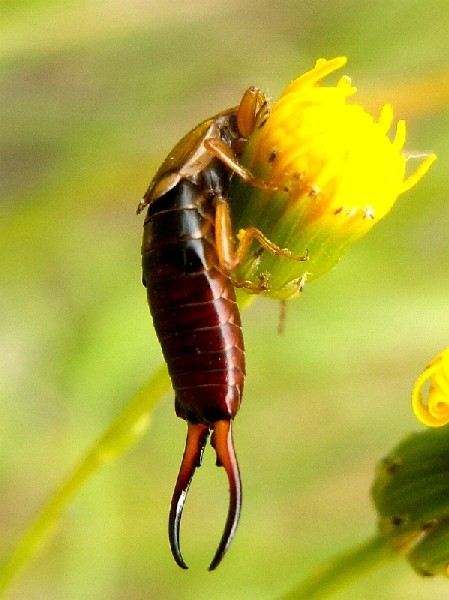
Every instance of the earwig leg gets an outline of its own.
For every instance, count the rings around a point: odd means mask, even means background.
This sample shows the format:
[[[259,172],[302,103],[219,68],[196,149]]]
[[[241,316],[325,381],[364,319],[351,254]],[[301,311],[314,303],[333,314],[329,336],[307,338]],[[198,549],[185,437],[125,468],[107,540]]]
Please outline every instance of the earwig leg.
[[[307,250],[304,255],[295,255],[287,248],[281,248],[266,237],[261,231],[254,227],[251,226],[241,230],[238,235],[239,240],[239,244],[234,256],[235,266],[239,265],[249,252],[252,243],[255,238],[263,248],[272,254],[279,257],[302,262],[310,260]]]
[[[217,459],[217,466],[223,466],[227,474],[230,491],[230,496],[228,514],[223,534],[214,557],[209,567],[209,571],[214,570],[220,563],[226,553],[233,538],[237,527],[240,515],[242,498],[242,493],[239,469],[233,443],[232,434],[231,421],[227,420],[219,420],[214,425],[214,430],[212,436],[211,442],[216,451]]]
[[[224,266],[228,271],[232,271],[241,264],[250,251],[253,240],[257,240],[262,247],[272,254],[280,257],[302,262],[308,260],[309,256],[307,252],[303,255],[294,255],[291,251],[286,248],[281,248],[266,237],[260,230],[255,227],[251,226],[241,230],[238,235],[239,241],[237,249],[234,249],[232,238],[232,228],[231,219],[228,202],[219,196],[216,200],[215,232],[216,230],[216,246],[220,264]]]
[[[175,486],[172,498],[169,517],[169,538],[171,550],[174,558],[177,564],[184,569],[188,568],[181,554],[179,540],[180,524],[186,496],[196,468],[201,465],[202,456],[209,433],[208,425],[188,423],[188,430],[185,449],[177,480]]]
[[[236,113],[237,123],[237,128],[242,137],[241,142],[246,143],[256,127],[262,127],[270,113],[269,103],[260,89],[253,86],[248,88],[243,96]],[[223,162],[231,171],[235,173],[244,181],[259,188],[272,190],[277,188],[277,187],[258,179],[247,169],[240,162],[238,156],[243,150],[244,146],[238,151],[238,146],[232,147],[222,139],[217,137],[211,138],[204,139],[204,147],[214,156]]]
[[[257,284],[254,284],[250,281],[246,280],[240,281],[233,279],[232,280],[234,287],[244,289],[255,293],[259,293],[266,292],[270,290],[269,285],[269,274],[265,273],[262,273],[257,276],[259,280]]]
[[[226,144],[223,140],[215,138],[209,138],[204,141],[205,148],[214,156],[224,163],[228,168],[239,176],[244,181],[252,185],[263,189],[272,190],[276,190],[277,187],[258,179],[247,169],[242,165],[240,163],[237,156],[228,144]]]

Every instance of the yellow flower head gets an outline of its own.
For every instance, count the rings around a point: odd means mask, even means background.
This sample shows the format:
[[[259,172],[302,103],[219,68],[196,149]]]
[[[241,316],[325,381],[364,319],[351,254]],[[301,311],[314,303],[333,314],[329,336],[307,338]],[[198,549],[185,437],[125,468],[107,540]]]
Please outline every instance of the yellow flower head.
[[[442,426],[449,423],[449,348],[448,348],[435,357],[417,380],[414,387],[412,395],[412,405],[416,416],[424,425],[436,427]],[[427,384],[427,402],[425,402],[422,393],[423,386]]]
[[[334,266],[347,246],[365,233],[390,210],[398,196],[419,181],[435,159],[435,155],[426,156],[411,175],[406,176],[406,163],[409,157],[403,150],[406,134],[404,121],[399,121],[391,138],[387,135],[393,120],[392,108],[385,104],[377,121],[358,104],[348,104],[346,100],[356,92],[348,77],[342,76],[335,86],[323,87],[319,81],[346,64],[346,58],[341,57],[331,60],[319,59],[314,68],[293,81],[274,105],[268,117],[252,134],[242,159],[243,164],[257,177],[267,182],[271,189],[265,190],[247,185],[235,178],[230,198],[234,198],[237,229],[253,225],[278,246],[289,249],[294,255],[308,254],[309,260],[304,263],[265,254],[245,260],[238,275],[257,284],[257,280],[264,272],[269,290],[264,294],[279,298],[288,298],[299,293],[306,279],[314,279]]]

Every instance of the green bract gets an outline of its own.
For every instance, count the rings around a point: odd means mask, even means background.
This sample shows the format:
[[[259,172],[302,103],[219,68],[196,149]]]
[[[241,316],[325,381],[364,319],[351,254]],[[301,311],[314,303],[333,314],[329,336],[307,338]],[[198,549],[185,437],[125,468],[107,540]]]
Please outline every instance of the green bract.
[[[380,533],[387,538],[396,550],[406,555],[414,569],[421,574],[428,575],[440,574],[448,576],[449,554],[449,427],[429,430],[409,436],[403,441],[378,465],[374,484],[372,488],[372,496],[379,515],[379,525]]]

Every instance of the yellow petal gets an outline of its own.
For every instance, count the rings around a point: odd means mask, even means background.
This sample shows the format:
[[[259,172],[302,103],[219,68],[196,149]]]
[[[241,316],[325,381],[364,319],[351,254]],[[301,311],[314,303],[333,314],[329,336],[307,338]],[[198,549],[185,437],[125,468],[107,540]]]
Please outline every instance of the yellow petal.
[[[435,427],[446,425],[449,421],[449,347],[431,362],[417,380],[413,389],[412,396],[412,406],[415,414],[420,421],[425,425]],[[427,401],[424,400],[422,392],[425,385],[427,385]]]

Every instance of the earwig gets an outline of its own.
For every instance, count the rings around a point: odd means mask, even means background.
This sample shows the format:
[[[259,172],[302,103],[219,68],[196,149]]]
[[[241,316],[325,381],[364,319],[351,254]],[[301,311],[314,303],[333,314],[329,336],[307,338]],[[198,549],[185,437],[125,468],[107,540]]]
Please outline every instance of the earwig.
[[[254,227],[248,227],[240,238],[240,245],[234,250],[228,200],[231,177],[237,176],[252,185],[267,189],[268,184],[257,180],[238,161],[253,130],[263,125],[269,113],[267,101],[260,90],[251,86],[245,93],[239,106],[225,111],[201,123],[178,143],[160,167],[138,207],[137,213],[148,207],[144,223],[142,250],[143,279],[154,324],[175,393],[175,409],[177,416],[187,421],[187,441],[171,503],[169,517],[169,542],[174,559],[181,568],[188,569],[180,550],[180,525],[185,499],[195,471],[200,464],[208,436],[212,432],[211,443],[216,453],[216,465],[224,467],[229,482],[230,494],[228,513],[223,535],[208,570],[213,570],[220,564],[234,536],[240,516],[242,493],[239,469],[232,438],[232,421],[240,407],[245,379],[245,354],[241,323],[234,287],[244,287],[250,284],[233,280],[233,272],[248,252],[254,239],[269,252],[296,259],[288,250],[278,248]],[[250,289],[257,292],[268,288],[264,279],[259,290]]]

